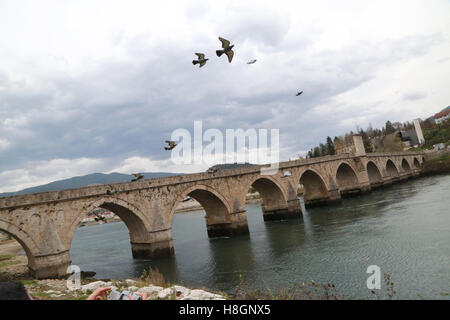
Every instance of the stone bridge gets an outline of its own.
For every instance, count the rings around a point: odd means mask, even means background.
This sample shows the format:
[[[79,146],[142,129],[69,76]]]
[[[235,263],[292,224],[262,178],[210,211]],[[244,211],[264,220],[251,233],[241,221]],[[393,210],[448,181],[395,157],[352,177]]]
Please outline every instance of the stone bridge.
[[[262,197],[262,213],[265,221],[295,218],[302,218],[302,211],[297,192],[299,184],[303,185],[305,191],[303,196],[306,208],[340,201],[342,197],[358,194],[418,175],[424,160],[423,153],[405,153],[367,154],[357,148],[356,153],[285,162],[281,162],[275,175],[261,175],[260,166],[223,170],[212,173],[200,173],[104,185],[91,186],[75,189],[0,198],[0,230],[14,237],[22,246],[28,257],[28,266],[36,278],[60,277],[65,275],[70,262],[70,249],[73,236],[82,219],[92,210],[100,207],[110,210],[120,217],[128,228],[133,258],[156,258],[174,255],[172,228],[174,213],[177,206],[185,197],[190,196],[202,205],[206,214],[205,218],[209,237],[232,236],[249,233],[246,215],[245,198],[250,187],[256,189]],[[106,194],[108,190],[117,192],[111,195]]]

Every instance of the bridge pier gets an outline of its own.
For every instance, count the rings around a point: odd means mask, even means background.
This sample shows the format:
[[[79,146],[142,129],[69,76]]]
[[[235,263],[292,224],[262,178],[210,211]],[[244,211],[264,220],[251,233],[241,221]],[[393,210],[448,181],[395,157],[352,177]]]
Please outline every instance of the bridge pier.
[[[172,236],[172,229],[167,229],[151,232],[149,233],[149,237],[144,241],[131,241],[132,255],[134,259],[153,259],[170,257],[174,255],[174,250]]]
[[[274,221],[278,220],[297,219],[302,218],[302,212],[300,202],[298,198],[287,201],[287,206],[275,206],[273,205],[268,208],[263,205],[263,217],[264,221]]]
[[[341,195],[338,188],[333,190],[329,190],[328,192],[328,196],[326,197],[308,199],[304,199],[304,202],[305,208],[309,208],[325,206],[334,204],[339,203],[342,201]]]
[[[246,215],[246,211],[240,211],[231,214],[231,221],[227,222],[217,223],[213,223],[207,224],[208,237],[212,238],[217,237],[228,237],[245,234],[249,234],[248,224]]]
[[[67,274],[67,269],[71,263],[69,252],[70,251],[65,251],[52,254],[39,255],[33,257],[32,261],[30,261],[28,266],[31,272],[36,279],[61,278],[65,277]]]

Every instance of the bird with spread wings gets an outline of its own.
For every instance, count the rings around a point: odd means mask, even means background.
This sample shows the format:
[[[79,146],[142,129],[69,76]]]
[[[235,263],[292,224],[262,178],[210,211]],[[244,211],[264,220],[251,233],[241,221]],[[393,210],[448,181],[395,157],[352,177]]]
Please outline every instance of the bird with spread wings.
[[[199,66],[200,68],[206,64],[206,62],[210,59],[206,58],[205,59],[205,54],[201,53],[195,53],[195,56],[196,54],[198,58],[197,60],[193,60],[192,62],[194,65],[199,64]]]
[[[169,145],[163,148],[165,148],[165,150],[170,150],[174,149],[177,145],[174,141],[166,140],[165,142]]]
[[[231,63],[232,60],[234,55],[234,51],[232,50],[234,46],[235,45],[230,45],[230,41],[225,39],[221,37],[218,37],[222,44],[222,50],[216,50],[216,53],[219,58],[222,54],[226,54],[228,58],[229,63]]]

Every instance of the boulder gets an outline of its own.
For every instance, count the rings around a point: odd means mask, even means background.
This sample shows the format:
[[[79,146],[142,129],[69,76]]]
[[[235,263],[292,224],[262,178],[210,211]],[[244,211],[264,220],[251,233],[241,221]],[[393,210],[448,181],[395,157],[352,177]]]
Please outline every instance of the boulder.
[[[195,290],[190,290],[189,294],[183,297],[181,300],[226,300],[223,296],[216,294],[211,293],[203,290],[197,289],[193,289]]]
[[[165,288],[158,286],[150,285],[145,287],[139,288],[138,292],[142,293],[146,293],[148,296],[159,293],[160,291],[164,289]]]
[[[85,292],[89,290],[93,291],[98,288],[101,287],[107,287],[107,283],[102,281],[97,281],[81,286],[81,291],[85,293]]]

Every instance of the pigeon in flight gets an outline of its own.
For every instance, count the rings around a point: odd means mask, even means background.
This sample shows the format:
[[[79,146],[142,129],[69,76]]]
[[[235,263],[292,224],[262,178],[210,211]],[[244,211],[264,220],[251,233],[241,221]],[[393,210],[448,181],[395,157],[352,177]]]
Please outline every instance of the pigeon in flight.
[[[227,56],[230,64],[232,60],[234,55],[234,51],[231,49],[235,46],[234,45],[230,45],[230,41],[220,37],[217,38],[222,42],[222,50],[216,50],[216,53],[219,58],[224,52]]]
[[[106,193],[108,195],[113,195],[118,192],[115,190],[107,190]]]
[[[296,96],[300,96],[303,92],[304,91],[301,91],[297,93]]]
[[[182,202],[186,202],[191,200],[192,198],[188,196],[182,200]]]
[[[218,170],[219,169],[215,168],[212,167],[208,169],[207,172],[208,173],[212,174],[213,173],[217,172]]]
[[[171,150],[177,146],[178,145],[174,143],[176,142],[167,140],[165,142],[169,145],[165,147],[164,146],[165,150]]]
[[[136,181],[141,179],[145,177],[140,173],[134,173],[131,175],[135,176],[135,179],[130,180],[132,181]]]
[[[254,64],[257,60],[258,59],[254,59],[248,62],[246,63],[249,64]]]
[[[200,68],[206,64],[206,63],[209,59],[204,57],[206,56],[202,53],[196,53],[194,54],[198,56],[198,60],[193,60],[192,62],[194,65],[199,64],[199,66]]]

